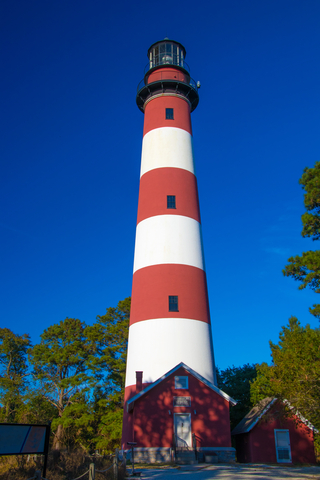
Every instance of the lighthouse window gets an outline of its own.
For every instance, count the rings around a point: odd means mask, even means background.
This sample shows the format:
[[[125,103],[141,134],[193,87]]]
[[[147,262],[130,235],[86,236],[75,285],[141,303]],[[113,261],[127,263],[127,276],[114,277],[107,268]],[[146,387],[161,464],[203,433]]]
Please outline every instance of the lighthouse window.
[[[188,377],[186,376],[175,376],[175,389],[188,389]],[[178,397],[173,397],[176,398]],[[189,398],[188,396],[187,398]]]
[[[175,209],[176,207],[176,199],[175,195],[167,195],[167,208],[170,209]]]
[[[166,108],[166,119],[172,119],[173,121],[174,117],[173,108]]]
[[[169,296],[169,311],[172,312],[178,312],[178,296]]]

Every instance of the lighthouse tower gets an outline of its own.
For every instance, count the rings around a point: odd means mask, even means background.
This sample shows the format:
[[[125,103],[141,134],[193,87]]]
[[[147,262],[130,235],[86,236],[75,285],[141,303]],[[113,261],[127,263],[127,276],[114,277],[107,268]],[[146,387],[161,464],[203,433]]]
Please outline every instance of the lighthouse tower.
[[[194,387],[199,392],[199,381],[209,397],[215,394],[223,405],[227,404],[227,416],[230,398],[216,387],[216,381],[206,277],[203,250],[197,183],[194,164],[192,142],[191,113],[199,103],[198,86],[190,76],[189,69],[185,61],[186,50],[180,43],[166,39],[153,44],[148,51],[148,63],[143,80],[139,85],[136,99],[138,107],[144,114],[144,123],[137,222],[125,391],[125,405],[123,429],[123,449],[127,441],[135,441],[140,448],[169,447],[178,440],[191,444],[191,436],[195,429],[199,416],[192,422],[192,415],[196,416],[195,404],[201,402],[191,391]],[[151,404],[158,404],[158,409],[152,411]],[[164,414],[162,406],[166,405]]]

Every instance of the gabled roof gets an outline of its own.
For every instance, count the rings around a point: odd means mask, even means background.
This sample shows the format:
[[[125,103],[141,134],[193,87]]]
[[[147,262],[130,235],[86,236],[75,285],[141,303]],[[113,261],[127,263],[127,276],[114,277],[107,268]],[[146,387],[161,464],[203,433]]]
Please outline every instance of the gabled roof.
[[[266,413],[276,400],[277,398],[267,397],[254,406],[250,411],[240,422],[232,431],[231,434],[234,435],[248,432],[255,426],[262,416]]]
[[[152,389],[166,379],[172,374],[180,368],[184,368],[187,372],[203,383],[212,390],[228,401],[233,405],[236,405],[237,402],[220,389],[182,362],[162,376],[157,380],[146,387],[130,399],[127,403],[127,411],[131,411],[134,407],[134,403],[143,396],[145,395]]]
[[[235,435],[249,432],[267,412],[275,402],[276,402],[277,398],[271,397],[267,397],[254,406],[250,411],[231,432],[232,435]],[[307,420],[297,411],[294,411],[295,415],[307,426],[318,434],[318,430]],[[294,408],[289,402],[285,400],[284,402],[292,411]]]

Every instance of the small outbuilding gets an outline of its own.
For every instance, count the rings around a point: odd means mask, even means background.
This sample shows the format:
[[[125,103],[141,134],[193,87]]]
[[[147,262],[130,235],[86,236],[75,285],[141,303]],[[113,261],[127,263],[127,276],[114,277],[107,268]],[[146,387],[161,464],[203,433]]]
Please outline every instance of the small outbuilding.
[[[268,397],[258,403],[242,420],[230,433],[234,436],[238,462],[245,463],[316,463],[314,447],[314,434],[319,432],[304,418],[297,412],[286,415],[284,410],[290,406],[289,403],[284,404],[275,398]]]

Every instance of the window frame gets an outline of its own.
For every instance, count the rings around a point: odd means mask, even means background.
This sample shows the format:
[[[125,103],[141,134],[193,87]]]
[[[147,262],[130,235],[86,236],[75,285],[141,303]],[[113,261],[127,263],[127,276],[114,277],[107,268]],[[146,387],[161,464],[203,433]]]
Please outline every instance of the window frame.
[[[179,308],[178,297],[177,295],[169,295],[168,298],[169,306],[168,304],[169,310],[169,312],[179,312]]]
[[[167,209],[176,209],[176,196],[174,195],[167,195]]]
[[[182,375],[184,376],[176,376],[174,377],[175,383],[175,389],[178,390],[188,390],[188,376],[186,375]],[[187,386],[181,386],[181,380],[182,378],[185,382],[185,385]]]
[[[165,111],[166,109],[165,116],[166,120],[174,120],[174,108],[166,107]]]

